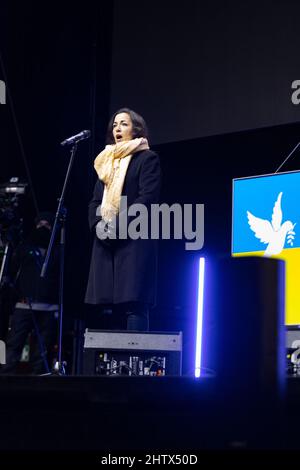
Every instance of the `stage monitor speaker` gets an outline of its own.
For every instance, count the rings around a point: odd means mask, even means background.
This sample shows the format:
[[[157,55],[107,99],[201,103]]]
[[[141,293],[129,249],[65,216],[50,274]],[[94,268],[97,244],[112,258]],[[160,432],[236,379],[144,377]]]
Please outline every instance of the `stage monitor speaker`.
[[[181,375],[182,357],[182,332],[139,332],[117,331],[110,331],[86,329],[85,333],[83,357],[83,375],[93,375],[112,376],[116,375],[139,376],[160,376],[171,375],[176,376]]]
[[[283,260],[261,257],[240,257],[220,260],[215,267],[214,289],[209,292],[214,295],[216,338],[210,340],[216,352],[214,368],[224,387],[233,387],[240,391],[240,395],[252,394],[270,386],[274,390],[281,391],[285,383],[285,358],[284,293],[285,285],[284,281],[285,267]],[[243,394],[239,388],[243,387]]]

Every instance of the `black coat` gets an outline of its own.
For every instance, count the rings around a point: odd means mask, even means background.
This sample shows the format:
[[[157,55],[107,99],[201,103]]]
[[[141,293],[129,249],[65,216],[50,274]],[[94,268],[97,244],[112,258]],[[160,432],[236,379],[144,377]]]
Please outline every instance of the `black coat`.
[[[91,304],[117,304],[127,302],[143,302],[154,306],[156,298],[157,254],[157,240],[143,239],[112,240],[109,246],[97,237],[95,227],[100,218],[96,216],[96,209],[101,204],[104,188],[103,182],[98,180],[95,186],[93,198],[89,205],[89,225],[95,236],[92,252],[89,277],[85,302]],[[127,196],[127,206],[136,203],[141,203],[148,206],[152,203],[158,203],[161,183],[161,174],[159,156],[149,149],[133,154],[125,178],[122,194]]]

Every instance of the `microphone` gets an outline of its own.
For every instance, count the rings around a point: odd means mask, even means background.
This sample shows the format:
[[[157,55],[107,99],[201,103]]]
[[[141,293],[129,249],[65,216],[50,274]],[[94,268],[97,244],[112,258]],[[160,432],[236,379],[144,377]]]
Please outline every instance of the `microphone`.
[[[61,144],[62,146],[74,144],[82,140],[90,138],[91,132],[90,130],[83,130],[83,131],[69,138],[68,138],[61,142]]]

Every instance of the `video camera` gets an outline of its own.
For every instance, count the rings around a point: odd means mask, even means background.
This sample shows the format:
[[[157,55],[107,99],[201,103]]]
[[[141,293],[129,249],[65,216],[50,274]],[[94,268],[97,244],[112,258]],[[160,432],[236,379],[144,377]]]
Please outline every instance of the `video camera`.
[[[27,183],[21,182],[18,177],[13,177],[6,183],[0,184],[0,247],[8,243],[14,243],[20,235],[22,228],[23,220],[18,211],[19,203],[19,196],[24,195],[26,191]]]

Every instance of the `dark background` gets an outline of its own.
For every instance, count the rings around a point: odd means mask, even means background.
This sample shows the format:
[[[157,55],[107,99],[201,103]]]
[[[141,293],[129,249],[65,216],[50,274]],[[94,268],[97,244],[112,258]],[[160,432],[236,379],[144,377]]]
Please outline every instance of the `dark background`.
[[[297,1],[275,2],[205,2],[187,1],[179,7],[172,2],[152,3],[109,1],[99,2],[86,0],[84,6],[72,3],[2,2],[0,16],[0,78],[7,84],[7,104],[0,106],[0,139],[1,183],[16,175],[32,182],[31,189],[22,201],[25,234],[29,228],[38,206],[40,210],[55,210],[68,162],[68,150],[60,148],[59,141],[85,129],[92,129],[92,140],[80,143],[66,197],[68,207],[65,299],[66,331],[75,319],[85,319],[86,309],[83,302],[88,272],[91,244],[87,223],[87,207],[96,177],[92,162],[104,145],[106,125],[111,112],[120,106],[129,106],[142,114],[148,122],[152,146],[160,155],[163,172],[162,202],[205,203],[205,244],[201,252],[186,252],[182,241],[160,241],[158,303],[152,314],[151,330],[184,330],[186,351],[193,350],[196,308],[197,262],[200,254],[212,258],[230,254],[231,220],[231,178],[273,172],[298,141],[300,136],[299,107],[291,103],[291,81],[299,79],[298,28],[300,5]],[[298,169],[298,155],[285,165],[285,170]]]
[[[297,121],[300,117],[299,109],[291,101],[291,84],[297,77],[300,64],[299,49],[299,27],[300,5],[298,1],[266,0],[261,1],[215,0],[209,1],[189,0],[185,2],[162,1],[158,7],[157,2],[147,3],[136,0],[125,2],[117,0],[115,4],[114,19],[110,108],[114,110],[122,104],[125,95],[134,108],[141,110],[151,125],[153,140],[156,144],[181,140]],[[159,120],[156,114],[159,109]]]

